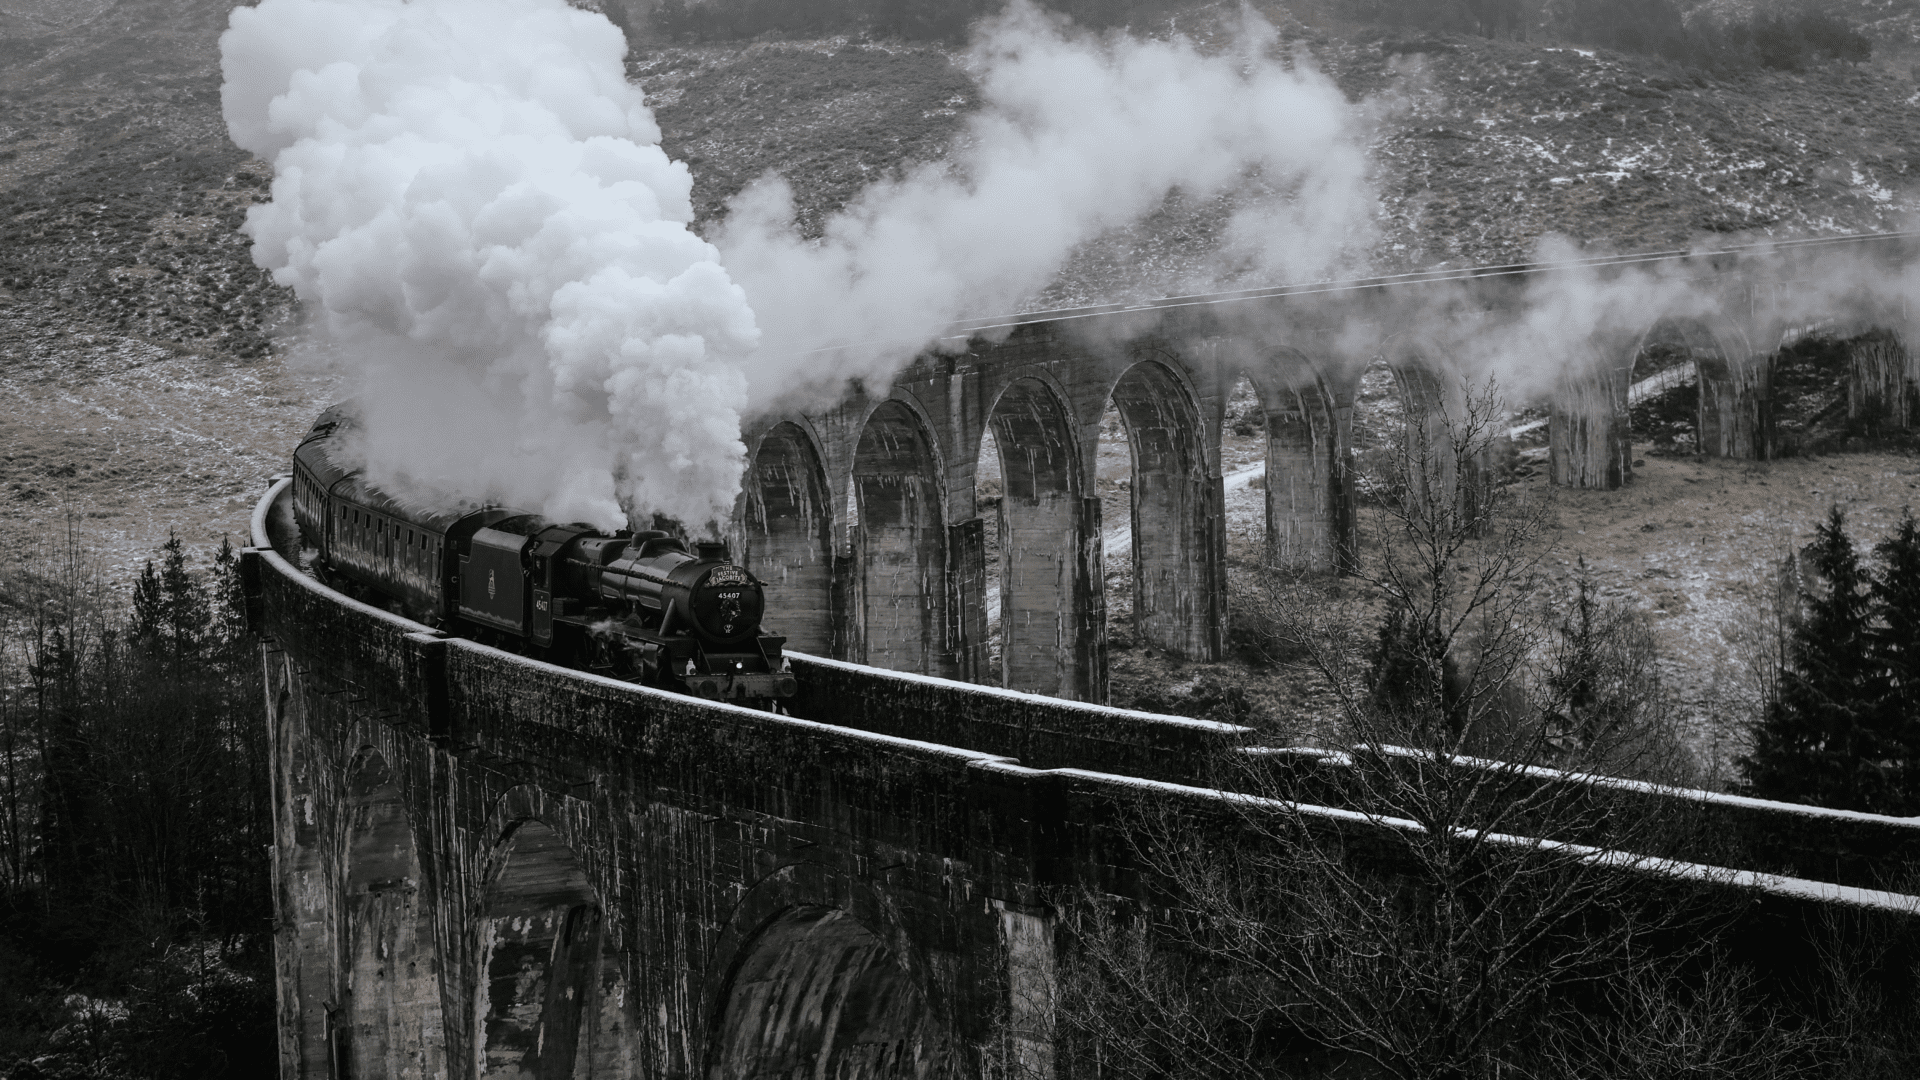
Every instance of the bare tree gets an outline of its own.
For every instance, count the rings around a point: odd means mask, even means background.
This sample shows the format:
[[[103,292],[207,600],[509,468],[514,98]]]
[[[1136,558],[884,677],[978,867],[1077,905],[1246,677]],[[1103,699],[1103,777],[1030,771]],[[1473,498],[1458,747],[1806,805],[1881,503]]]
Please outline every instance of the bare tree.
[[[1821,1075],[1839,1041],[1796,1025],[1760,989],[1749,971],[1711,956],[1687,979],[1649,965],[1630,970],[1604,991],[1605,1008],[1583,1012],[1567,1010],[1541,1029],[1544,1059],[1551,1075],[1574,1080],[1610,1080],[1624,1076],[1650,1080],[1783,1080]]]
[[[1218,806],[1236,816],[1231,843],[1200,827],[1191,807],[1148,801],[1137,814],[1135,855],[1178,901],[1114,906],[1107,914],[1069,917],[1087,988],[1071,983],[1065,1015],[1165,1075],[1232,1075],[1225,1058],[1271,1074],[1331,1056],[1383,1075],[1418,1079],[1541,1075],[1552,1055],[1538,1032],[1627,979],[1656,980],[1708,939],[1697,930],[1723,913],[1677,902],[1657,875],[1629,873],[1608,852],[1659,851],[1687,822],[1669,814],[1616,813],[1607,793],[1540,767],[1665,779],[1686,765],[1653,676],[1652,640],[1632,614],[1601,603],[1584,576],[1557,607],[1542,569],[1546,509],[1491,472],[1506,415],[1491,384],[1413,409],[1382,476],[1373,477],[1374,511],[1356,575],[1368,589],[1380,630],[1365,641],[1366,620],[1333,606],[1309,578],[1277,580],[1271,602],[1339,707],[1343,745],[1325,750],[1258,750],[1223,768]],[[1101,1066],[1098,1075],[1154,1075],[1153,1068]],[[1203,992],[1172,987],[1198,977]]]

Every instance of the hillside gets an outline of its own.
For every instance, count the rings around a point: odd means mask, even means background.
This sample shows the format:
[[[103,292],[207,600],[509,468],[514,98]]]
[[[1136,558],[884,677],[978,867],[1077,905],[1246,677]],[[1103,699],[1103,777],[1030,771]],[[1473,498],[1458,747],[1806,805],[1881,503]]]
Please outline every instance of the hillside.
[[[262,196],[268,171],[228,143],[220,113],[217,43],[226,8],[199,0],[142,2],[5,0],[0,3],[0,394],[10,405],[0,413],[0,542],[8,551],[73,530],[80,540],[101,550],[109,573],[124,582],[172,528],[194,545],[243,536],[250,506],[327,395],[321,382],[292,372],[269,332],[292,314],[287,297],[248,260],[246,239],[236,231],[246,206]]]
[[[205,0],[0,0],[0,389],[15,406],[0,415],[0,541],[8,550],[69,527],[124,580],[171,527],[196,545],[243,532],[248,506],[333,387],[322,367],[298,359],[289,297],[252,266],[237,228],[246,205],[264,197],[268,172],[228,144],[220,117],[217,44],[227,7]],[[1260,4],[1280,32],[1276,50],[1301,50],[1363,108],[1379,200],[1378,240],[1359,270],[1480,264],[1526,258],[1542,235],[1559,232],[1598,249],[1660,249],[1714,241],[1898,228],[1920,202],[1920,88],[1909,52],[1914,4],[1860,0],[1882,53],[1869,64],[1828,63],[1800,70],[1709,71],[1653,56],[1368,24],[1327,14],[1328,4]],[[959,46],[839,37],[674,44],[652,29],[637,3],[607,0],[630,30],[629,72],[654,102],[668,152],[692,166],[698,228],[712,230],[730,197],[770,168],[794,182],[800,226],[811,233],[866,185],[945,154],[978,97]],[[1760,466],[1653,458],[1632,490],[1562,496],[1559,559],[1586,555],[1618,595],[1637,597],[1664,621],[1676,668],[1721,653],[1744,581],[1783,552],[1843,490],[1876,524],[1909,498],[1906,458],[1847,454]],[[1083,246],[1034,307],[1260,282],[1208,257],[1232,205],[1174,198],[1145,220]],[[1172,675],[1155,661],[1117,656],[1122,698],[1153,685],[1156,708],[1216,709],[1221,681],[1245,683],[1243,667]],[[1221,41],[1233,4],[1172,5],[1137,29]],[[1236,544],[1252,551],[1258,490],[1239,491]],[[1711,678],[1687,683],[1695,701],[1714,697]],[[1703,485],[1727,488],[1721,501],[1689,500]]]
[[[1354,101],[1367,102],[1374,119],[1367,137],[1381,197],[1380,236],[1366,269],[1380,271],[1507,262],[1529,257],[1541,235],[1559,233],[1606,250],[1666,250],[1736,233],[1760,238],[1896,228],[1917,206],[1913,173],[1920,172],[1920,86],[1902,64],[1831,64],[1804,72],[1760,71],[1714,76],[1654,57],[1450,35],[1404,35],[1356,26],[1340,37],[1280,15],[1281,48],[1302,46]],[[925,45],[895,46],[840,40],[660,47],[633,55],[628,70],[656,98],[668,150],[695,167],[696,210],[708,225],[724,214],[726,200],[769,168],[794,181],[801,225],[814,227],[866,183],[910,161],[932,158],[961,127],[972,89],[956,52]],[[1145,222],[1088,245],[1033,307],[1043,308],[1201,289],[1276,283],[1220,275],[1208,258],[1231,204],[1188,205],[1176,197]],[[1199,32],[1218,31],[1219,14],[1204,7]]]

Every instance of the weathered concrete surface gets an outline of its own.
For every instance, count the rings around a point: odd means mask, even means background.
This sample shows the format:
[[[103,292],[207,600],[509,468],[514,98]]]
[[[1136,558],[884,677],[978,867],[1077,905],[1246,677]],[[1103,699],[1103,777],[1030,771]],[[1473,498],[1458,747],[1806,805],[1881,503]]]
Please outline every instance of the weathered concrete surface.
[[[242,566],[250,624],[260,636],[270,732],[279,1026],[283,1080],[353,1077],[977,1077],[989,1053],[1039,1079],[1052,1074],[1058,890],[1081,888],[1165,904],[1168,886],[1140,863],[1134,833],[1142,806],[1187,816],[1207,846],[1271,842],[1247,830],[1249,812],[1291,813],[1326,843],[1389,868],[1405,858],[1406,827],[1333,806],[1264,804],[1218,790],[1220,757],[1244,751],[1245,730],[801,658],[797,718],[660,693],[451,639],[336,594],[298,572],[271,547],[283,484],[263,504]],[[1675,855],[1630,869],[1700,896],[1734,895],[1765,946],[1838,905],[1905,922],[1908,899],[1836,884],[1706,870]],[[1869,815],[1826,815],[1748,800],[1724,820],[1759,837],[1798,827],[1788,848],[1753,847],[1760,869],[1832,867],[1852,876],[1861,853],[1914,829]]]
[[[1551,384],[1551,475],[1564,486],[1615,488],[1632,480],[1625,396],[1640,346],[1666,335],[1689,347],[1700,376],[1700,448],[1711,455],[1764,459],[1772,450],[1769,360],[1784,337],[1805,327],[1815,297],[1856,332],[1876,327],[1906,335],[1905,307],[1849,293],[1847,276],[1877,263],[1889,280],[1904,272],[1912,236],[1838,238],[1711,253],[1611,257],[1567,264],[1481,268],[1016,317],[967,325],[902,371],[883,395],[854,391],[834,409],[762,417],[746,435],[753,462],[734,523],[736,549],[770,588],[783,628],[800,650],[890,668],[1103,702],[1106,694],[1106,605],[1094,471],[1101,419],[1110,402],[1122,415],[1132,461],[1133,616],[1137,637],[1166,652],[1197,659],[1217,659],[1226,640],[1220,439],[1227,398],[1243,374],[1251,378],[1268,421],[1266,554],[1271,564],[1315,571],[1350,565],[1354,501],[1350,479],[1352,407],[1361,372],[1376,359],[1393,363],[1409,411],[1475,373],[1474,327],[1498,327],[1556,281],[1590,289],[1627,273],[1648,274],[1674,314],[1649,301],[1642,325],[1552,347],[1569,355],[1539,355],[1539,385]],[[975,470],[987,431],[994,432],[1008,489],[997,524],[976,515]],[[999,669],[988,671],[986,591],[999,580],[1005,641]],[[986,530],[999,530],[999,565],[985,564]],[[1876,402],[1906,386],[1905,374],[1874,390]],[[1526,382],[1532,373],[1506,371],[1501,380]]]

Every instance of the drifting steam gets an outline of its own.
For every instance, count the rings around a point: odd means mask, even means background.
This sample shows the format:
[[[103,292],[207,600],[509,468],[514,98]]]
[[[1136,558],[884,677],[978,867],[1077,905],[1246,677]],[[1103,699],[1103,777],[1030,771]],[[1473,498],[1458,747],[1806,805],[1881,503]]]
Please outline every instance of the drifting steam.
[[[624,36],[604,18],[553,0],[269,0],[234,11],[221,43],[224,111],[234,142],[275,165],[272,201],[248,212],[254,260],[294,289],[362,399],[369,471],[399,493],[443,492],[540,509],[550,517],[616,526],[633,512],[659,511],[696,524],[728,513],[745,463],[738,419],[746,394],[741,362],[758,340],[753,314],[712,247],[690,233],[690,178],[684,165],[668,161],[640,90],[624,80]]]
[[[1920,293],[1920,272],[1888,265],[1884,253],[1871,247],[1797,250],[1793,245],[1745,247],[1745,257],[1773,261],[1772,273],[1791,283],[1772,286],[1756,303],[1741,275],[1723,275],[1702,264],[1675,260],[1580,263],[1594,255],[1557,236],[1546,236],[1536,245],[1535,260],[1554,269],[1531,276],[1513,304],[1489,308],[1486,297],[1465,282],[1452,289],[1431,286],[1394,308],[1388,322],[1353,322],[1340,351],[1350,356],[1366,356],[1407,347],[1454,381],[1494,378],[1514,403],[1566,394],[1569,382],[1605,380],[1622,394],[1639,347],[1664,328],[1726,367],[1735,379],[1754,379],[1775,349],[1806,333],[1858,334],[1877,327],[1910,336],[1909,312]]]
[[[1337,252],[1363,246],[1372,205],[1352,109],[1335,86],[1305,63],[1272,60],[1273,29],[1253,15],[1225,54],[1204,56],[1190,43],[1079,36],[1022,2],[985,26],[970,56],[984,99],[952,160],[870,189],[809,244],[791,230],[791,196],[779,179],[763,180],[737,199],[717,251],[690,233],[689,173],[665,156],[640,90],[624,81],[622,34],[602,17],[550,0],[269,0],[235,11],[222,43],[225,115],[236,143],[275,164],[272,202],[249,211],[254,258],[303,299],[325,348],[361,392],[369,471],[401,493],[433,490],[539,508],[549,516],[613,526],[628,512],[657,511],[695,523],[727,514],[744,464],[738,416],[807,391],[836,397],[848,376],[882,382],[955,318],[1003,313],[1050,282],[1075,248],[1158,207],[1175,189],[1197,200],[1258,187],[1224,235],[1236,261],[1292,278],[1325,272]]]
[[[806,385],[835,397],[848,376],[881,382],[955,319],[1006,313],[1050,283],[1077,247],[1157,209],[1175,189],[1196,201],[1258,188],[1269,197],[1246,201],[1225,232],[1228,257],[1275,282],[1320,277],[1346,252],[1366,247],[1374,205],[1356,108],[1301,55],[1286,64],[1271,57],[1274,29],[1249,12],[1232,48],[1209,56],[1184,39],[1157,41],[1076,34],[1022,1],[981,27],[969,57],[983,100],[947,161],[923,166],[897,182],[874,185],[828,223],[819,242],[805,242],[794,231],[791,192],[779,177],[767,177],[738,196],[718,240],[730,270],[746,289],[765,333],[753,370],[752,408],[762,408]]]

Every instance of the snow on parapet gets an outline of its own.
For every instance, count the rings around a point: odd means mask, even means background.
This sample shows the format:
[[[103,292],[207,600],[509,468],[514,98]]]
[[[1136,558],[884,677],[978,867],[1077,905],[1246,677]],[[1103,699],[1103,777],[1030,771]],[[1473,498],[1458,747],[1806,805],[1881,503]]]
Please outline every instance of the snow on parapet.
[[[1145,712],[1070,700],[1038,694],[914,673],[882,669],[797,652],[788,649],[786,655],[822,666],[860,674],[875,679],[921,684],[1043,707],[1052,711],[1078,712],[1083,714],[1124,718],[1219,735],[1253,735],[1253,729],[1217,721]]]
[[[1864,824],[1874,824],[1920,830],[1920,818],[1901,818],[1856,811],[1781,802],[1593,774],[1579,773],[1527,765],[1515,765],[1495,760],[1461,756],[1452,759],[1455,763],[1482,769],[1509,769],[1531,778],[1557,780],[1583,785],[1666,797],[1716,805]],[[1433,757],[1429,752],[1397,747],[1381,747],[1383,752],[1406,757]]]
[[[1556,781],[1579,785],[1759,811],[1794,814],[1806,817],[1920,830],[1920,818],[1907,818],[1775,801],[1609,776],[1575,772],[1462,755],[1446,755],[1445,763],[1492,771],[1504,771],[1534,779]],[[1354,752],[1310,747],[1241,747],[1236,751],[1252,756],[1289,755],[1320,759],[1329,764],[1351,765]],[[1377,752],[1397,757],[1437,760],[1441,757],[1433,752],[1393,746],[1381,746]],[[1374,753],[1376,748],[1354,747],[1355,751]]]
[[[1770,896],[1907,915],[1920,915],[1920,897],[1753,871],[1742,870],[1561,841],[1453,827],[1448,833],[1457,838],[1496,847],[1556,854],[1592,866],[1711,886],[1721,886]],[[1139,792],[1219,804],[1246,810],[1298,816],[1408,836],[1428,836],[1426,827],[1412,820],[1230,791],[1071,769],[1057,769],[1052,773]],[[1334,752],[1311,750],[1311,755],[1344,756]]]

